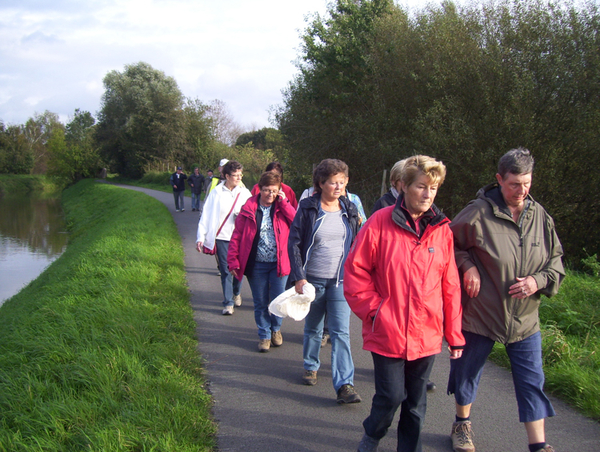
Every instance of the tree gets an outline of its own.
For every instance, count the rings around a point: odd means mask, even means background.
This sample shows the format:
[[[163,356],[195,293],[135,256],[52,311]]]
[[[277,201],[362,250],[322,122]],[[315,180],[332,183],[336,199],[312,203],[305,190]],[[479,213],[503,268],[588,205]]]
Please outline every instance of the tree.
[[[103,96],[97,129],[96,138],[101,146],[103,157],[110,162],[114,170],[127,177],[138,178],[144,174],[144,165],[157,159],[168,159],[184,150],[185,137],[183,103],[183,97],[174,79],[165,75],[162,71],[156,70],[146,63],[140,63],[125,66],[124,72],[112,71],[107,74],[104,79],[105,92]]]
[[[94,128],[95,120],[89,112],[76,109],[73,117],[66,127],[65,132],[59,129],[55,129],[48,143],[49,154],[48,169],[48,175],[56,177],[64,184],[72,183],[86,177],[93,177],[101,166],[101,162],[98,147],[94,139]]]
[[[29,149],[33,157],[33,167],[31,172],[35,174],[45,174],[47,169],[48,153],[47,143],[56,128],[64,130],[64,126],[59,119],[58,114],[47,111],[41,114],[35,113],[33,117],[29,119],[24,126],[23,131],[28,144]]]
[[[208,107],[207,112],[212,121],[213,132],[216,140],[229,146],[234,146],[238,137],[245,131],[234,119],[225,102],[218,100],[213,100]]]
[[[33,154],[24,134],[22,126],[13,125],[5,126],[3,122],[0,122],[0,173],[15,174],[29,174],[33,168],[34,160]]]

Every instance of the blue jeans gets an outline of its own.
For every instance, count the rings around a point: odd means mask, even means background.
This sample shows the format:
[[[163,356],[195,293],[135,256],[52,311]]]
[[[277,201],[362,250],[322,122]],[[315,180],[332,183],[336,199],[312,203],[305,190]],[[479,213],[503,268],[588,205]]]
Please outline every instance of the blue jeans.
[[[175,191],[173,192],[176,210],[180,210],[184,209],[184,191]]]
[[[351,311],[343,293],[343,284],[336,285],[336,279],[326,279],[307,276],[307,280],[315,287],[315,299],[311,304],[310,310],[305,320],[303,347],[304,369],[313,371],[317,371],[320,367],[319,352],[320,352],[324,321],[326,312],[328,317],[328,325],[331,343],[331,361],[333,385],[336,392],[344,384],[353,384],[354,370],[349,335],[349,324]]]
[[[242,282],[236,278],[229,272],[227,264],[227,257],[229,245],[229,241],[220,240],[216,240],[217,256],[218,256],[219,270],[221,274],[221,281],[223,294],[224,298],[223,303],[224,306],[234,306],[233,296],[240,294]]]
[[[537,332],[524,340],[504,345],[510,361],[513,379],[519,412],[519,422],[531,422],[556,415],[549,400],[543,391],[545,377],[543,372],[542,359],[541,333]],[[455,400],[460,405],[469,405],[475,401],[478,386],[486,360],[491,351],[495,341],[484,336],[469,332],[463,331],[466,342],[461,359],[451,360],[451,366],[448,387],[448,394],[455,394]]]
[[[192,200],[192,209],[200,210],[201,194],[202,193],[196,194],[192,192],[192,196],[191,194]]]
[[[253,296],[255,321],[258,328],[258,335],[260,339],[271,339],[271,333],[280,330],[283,318],[270,314],[268,309],[270,302],[285,290],[285,286],[288,276],[279,277],[277,273],[277,262],[255,262],[251,274],[247,277]]]
[[[395,413],[401,404],[401,409],[397,432],[398,439],[397,452],[422,452],[421,432],[426,412],[427,400],[427,384],[435,359],[435,355],[422,358],[412,361],[396,358],[389,358],[372,352],[374,366],[375,388],[375,394],[373,398],[370,414],[363,423],[366,435],[376,439],[381,439],[387,432],[393,420]]]

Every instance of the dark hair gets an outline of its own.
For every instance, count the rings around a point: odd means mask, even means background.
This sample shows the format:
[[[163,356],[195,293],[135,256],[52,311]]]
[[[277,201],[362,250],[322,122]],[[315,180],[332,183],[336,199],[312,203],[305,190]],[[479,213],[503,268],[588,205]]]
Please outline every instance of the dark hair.
[[[222,172],[224,176],[226,175],[230,175],[235,172],[239,170],[243,170],[243,168],[242,164],[237,161],[233,160],[231,160],[224,165],[222,169]]]
[[[316,193],[321,193],[321,189],[320,185],[324,183],[331,177],[337,174],[342,173],[348,178],[348,168],[347,164],[340,160],[336,159],[324,159],[318,165],[313,172],[313,185]]]
[[[498,165],[498,174],[504,179],[508,172],[516,175],[532,173],[534,168],[534,160],[528,149],[520,147],[509,151],[500,158]]]
[[[276,185],[281,187],[281,175],[275,171],[267,171],[261,174],[258,185],[261,189],[266,186]]]
[[[275,171],[281,175],[282,181],[283,179],[283,168],[280,162],[274,161],[270,163],[266,167],[265,171]]]

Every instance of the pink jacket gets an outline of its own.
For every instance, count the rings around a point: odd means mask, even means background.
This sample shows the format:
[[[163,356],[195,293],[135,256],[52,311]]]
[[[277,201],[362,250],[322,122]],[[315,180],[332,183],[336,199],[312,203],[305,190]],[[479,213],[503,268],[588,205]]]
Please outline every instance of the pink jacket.
[[[420,238],[407,226],[401,212],[393,212],[399,207],[391,206],[375,212],[360,231],[345,263],[344,294],[352,310],[363,322],[363,349],[388,357],[405,359],[411,361],[441,352],[443,335],[450,346],[459,347],[465,344],[461,329],[461,318],[462,314],[460,281],[455,261],[453,238],[449,225],[450,221],[435,206],[431,207],[435,215]]]
[[[237,278],[241,280],[247,266],[257,231],[256,212],[258,208],[260,194],[250,197],[242,208],[235,221],[235,228],[229,244],[227,262],[229,269],[236,270]],[[277,264],[278,276],[284,276],[290,274],[290,264],[287,246],[290,228],[296,212],[290,203],[288,199],[277,198],[274,204],[273,224],[277,248]]]

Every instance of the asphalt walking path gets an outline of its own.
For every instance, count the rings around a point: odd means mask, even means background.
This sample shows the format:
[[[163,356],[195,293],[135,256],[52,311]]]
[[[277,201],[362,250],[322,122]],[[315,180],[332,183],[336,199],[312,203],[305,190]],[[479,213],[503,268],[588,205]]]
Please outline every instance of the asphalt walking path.
[[[214,398],[214,417],[218,425],[218,450],[241,452],[321,452],[355,451],[363,433],[362,422],[369,413],[374,387],[371,355],[362,349],[361,326],[356,315],[351,317],[351,341],[355,370],[355,386],[363,400],[362,404],[336,405],[330,370],[331,346],[327,345],[321,352],[322,363],[316,386],[306,386],[301,383],[303,323],[284,318],[282,330],[284,344],[263,354],[257,351],[258,340],[249,285],[245,279],[242,288],[243,303],[232,316],[222,316],[222,291],[214,257],[198,253],[195,248],[198,212],[192,212],[190,198],[185,198],[186,212],[175,212],[173,194],[129,186],[124,187],[144,192],[163,202],[172,214],[182,239],[187,276],[199,343],[199,350],[205,362],[209,390]],[[527,439],[524,428],[519,422],[511,375],[508,371],[488,362],[485,368],[477,399],[471,414],[477,451],[496,452],[527,452]],[[422,434],[423,452],[451,452],[450,430],[454,417],[454,398],[445,394],[449,366],[449,356],[445,351],[436,357],[431,379],[437,384],[437,390],[428,395],[428,410]],[[561,401],[551,398],[558,416],[546,420],[547,441],[559,452],[600,452],[600,424],[581,415]],[[388,434],[380,442],[379,452],[396,451],[397,414]]]

